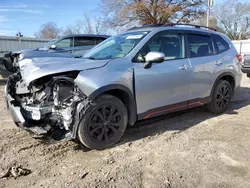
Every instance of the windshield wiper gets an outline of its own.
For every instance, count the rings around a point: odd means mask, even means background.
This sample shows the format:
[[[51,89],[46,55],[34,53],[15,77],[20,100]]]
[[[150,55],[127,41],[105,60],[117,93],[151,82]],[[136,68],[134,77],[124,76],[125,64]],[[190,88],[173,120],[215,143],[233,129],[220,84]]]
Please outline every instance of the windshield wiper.
[[[82,58],[84,56],[75,56],[72,58]]]
[[[88,57],[85,59],[98,60],[102,60],[104,58],[96,58],[92,57]]]

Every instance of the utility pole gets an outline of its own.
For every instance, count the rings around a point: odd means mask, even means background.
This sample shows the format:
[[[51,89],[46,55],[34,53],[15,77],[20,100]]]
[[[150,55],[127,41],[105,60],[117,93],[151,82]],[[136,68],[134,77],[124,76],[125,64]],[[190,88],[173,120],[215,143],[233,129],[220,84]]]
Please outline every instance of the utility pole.
[[[208,0],[208,4],[207,15],[207,27],[209,27],[210,15],[210,9],[212,8],[213,4],[213,0]]]
[[[20,33],[22,32],[19,32],[16,34],[16,38],[19,42],[19,48],[21,51],[21,37],[22,37],[24,36]]]

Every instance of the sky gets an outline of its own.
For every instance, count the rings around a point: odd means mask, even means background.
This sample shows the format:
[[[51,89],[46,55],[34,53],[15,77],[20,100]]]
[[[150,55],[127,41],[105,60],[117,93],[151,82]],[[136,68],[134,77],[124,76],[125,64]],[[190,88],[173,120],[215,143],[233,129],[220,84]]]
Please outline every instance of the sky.
[[[74,24],[76,20],[80,19],[85,12],[96,11],[97,13],[101,10],[97,10],[100,6],[101,0],[0,0],[0,35],[11,36],[15,36],[17,32],[21,32],[24,36],[29,37],[33,37],[35,32],[39,31],[41,25],[51,21],[57,22],[58,27],[62,27],[65,28],[66,26]],[[216,3],[222,0],[214,0],[215,4]]]
[[[15,36],[17,32],[21,32],[24,36],[28,37],[33,36],[35,32],[39,31],[41,25],[50,21],[56,22],[59,27],[64,27],[64,28],[68,25],[75,24],[76,20],[80,19],[85,12],[94,11],[98,11],[98,7],[100,6],[101,0],[0,0],[0,35],[11,36]]]

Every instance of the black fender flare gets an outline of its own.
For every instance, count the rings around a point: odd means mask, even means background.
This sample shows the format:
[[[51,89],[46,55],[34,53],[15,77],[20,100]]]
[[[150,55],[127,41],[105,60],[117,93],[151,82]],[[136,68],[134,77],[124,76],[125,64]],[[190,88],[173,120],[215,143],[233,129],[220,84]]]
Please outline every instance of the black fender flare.
[[[102,94],[106,93],[113,90],[118,90],[122,92],[127,96],[129,100],[128,103],[130,105],[126,106],[129,108],[129,117],[128,121],[129,125],[133,125],[136,122],[137,118],[137,108],[136,101],[134,95],[130,90],[129,88],[123,85],[119,84],[109,84],[111,85],[104,86],[98,89],[92,93],[88,96],[89,100],[93,100]]]
[[[221,78],[225,76],[229,76],[233,77],[234,81],[235,84],[235,76],[230,72],[225,72],[221,74],[216,78],[216,79],[214,83],[210,94],[211,97],[213,93],[216,86],[216,85]],[[236,88],[231,88],[233,89],[233,93],[234,93],[234,89]]]

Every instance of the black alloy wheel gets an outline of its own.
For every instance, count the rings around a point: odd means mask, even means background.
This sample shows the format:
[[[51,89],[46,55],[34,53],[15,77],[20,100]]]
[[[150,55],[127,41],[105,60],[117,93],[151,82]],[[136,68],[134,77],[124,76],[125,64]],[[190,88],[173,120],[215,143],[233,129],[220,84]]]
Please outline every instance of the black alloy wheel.
[[[93,140],[97,142],[106,142],[114,137],[116,133],[120,128],[120,123],[122,120],[122,115],[118,108],[114,105],[110,104],[108,105],[106,104],[102,106],[95,110],[90,119],[90,121],[88,125],[88,131],[92,139]]]
[[[231,96],[230,89],[227,84],[223,84],[225,85],[222,85],[219,89],[217,93],[216,100],[216,104],[219,109],[223,109],[227,106],[228,106]]]
[[[79,125],[78,133],[78,137],[81,143],[91,149],[103,149],[108,147],[118,142],[124,133],[126,128],[128,119],[127,110],[125,106],[120,99],[114,96],[110,95],[102,95],[94,101],[94,105],[91,106],[83,116],[81,121]]]
[[[225,80],[219,80],[213,92],[212,96],[212,100],[207,106],[209,110],[210,111],[215,114],[220,114],[226,111],[231,101],[233,91],[231,86],[229,82]]]

